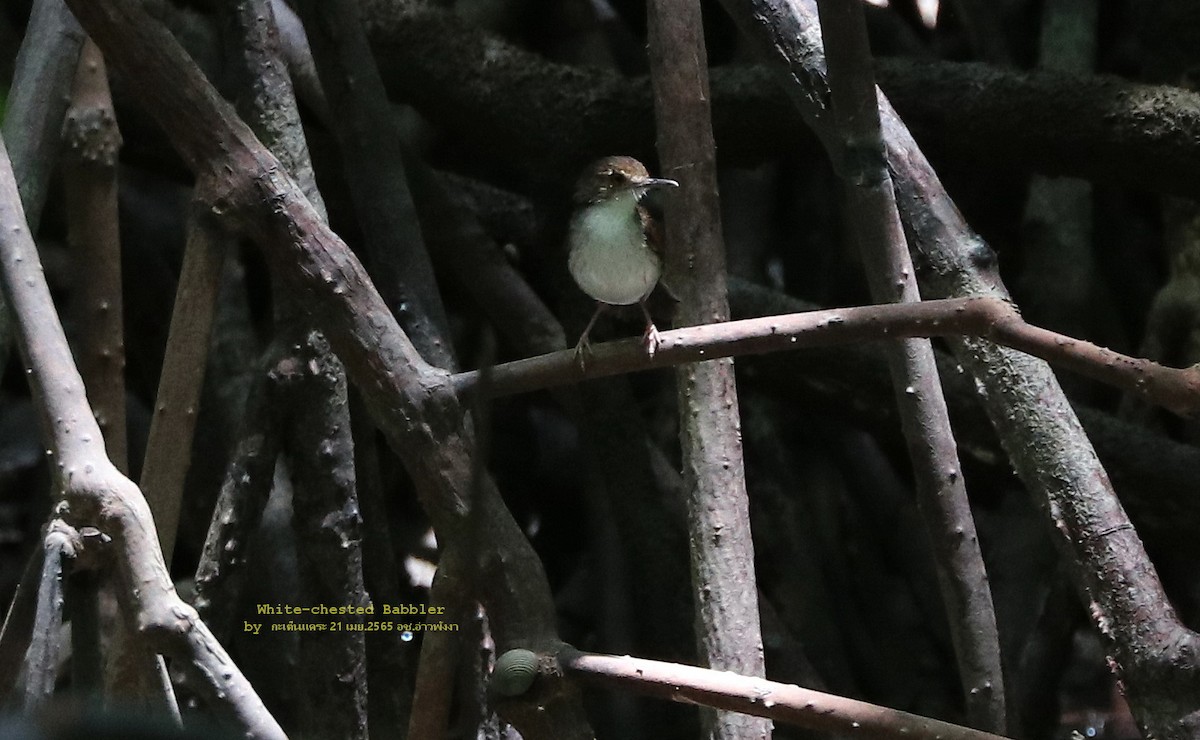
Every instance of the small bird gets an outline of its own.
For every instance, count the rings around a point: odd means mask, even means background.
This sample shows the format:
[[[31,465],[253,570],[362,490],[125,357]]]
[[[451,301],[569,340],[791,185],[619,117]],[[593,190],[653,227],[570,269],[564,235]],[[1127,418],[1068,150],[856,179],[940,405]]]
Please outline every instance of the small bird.
[[[590,347],[589,333],[605,306],[639,304],[646,320],[644,339],[647,352],[652,358],[659,345],[659,334],[644,302],[662,276],[661,237],[658,223],[640,201],[653,189],[678,186],[678,182],[669,179],[651,178],[645,166],[638,160],[625,156],[610,156],[594,162],[585,169],[577,182],[574,194],[575,209],[570,222],[568,236],[570,273],[579,287],[597,302],[597,307],[574,350],[583,368],[584,356]]]

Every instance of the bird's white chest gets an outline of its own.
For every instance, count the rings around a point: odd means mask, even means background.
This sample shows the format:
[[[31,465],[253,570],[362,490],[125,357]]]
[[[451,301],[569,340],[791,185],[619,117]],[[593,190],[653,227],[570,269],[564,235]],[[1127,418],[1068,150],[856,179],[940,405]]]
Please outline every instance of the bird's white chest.
[[[569,270],[580,288],[595,300],[614,305],[626,305],[639,302],[651,292],[661,274],[661,260],[647,245],[641,222],[636,212],[637,200],[631,192],[600,203],[590,205],[575,214],[570,226],[569,239]]]

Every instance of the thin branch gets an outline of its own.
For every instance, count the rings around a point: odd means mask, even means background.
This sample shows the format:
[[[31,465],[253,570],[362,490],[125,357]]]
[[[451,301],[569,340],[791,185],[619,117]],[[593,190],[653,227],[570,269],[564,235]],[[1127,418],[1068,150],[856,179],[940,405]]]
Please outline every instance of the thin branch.
[[[484,701],[476,703],[475,699],[486,695],[484,672],[477,670],[459,670],[463,666],[470,666],[475,656],[475,648],[487,640],[485,620],[479,620],[480,632],[471,630],[466,635],[456,632],[426,634],[423,640],[413,696],[413,706],[408,729],[410,738],[443,736],[448,731],[456,684],[468,687],[461,696],[459,714],[475,720],[474,726],[479,727],[489,712]],[[460,624],[470,623],[478,608],[474,595],[479,589],[473,565],[477,560],[481,531],[479,499],[487,473],[486,462],[489,456],[492,424],[490,398],[475,398],[471,408],[472,422],[477,430],[477,449],[471,468],[471,503],[466,535],[442,552],[430,591],[429,601],[445,615],[444,619]],[[486,388],[490,381],[490,368],[495,364],[496,342],[493,328],[485,324],[477,361],[481,371],[481,385]]]
[[[1037,737],[1050,735],[1057,727],[1062,716],[1059,691],[1064,675],[1072,664],[1073,638],[1077,630],[1085,626],[1084,613],[1073,591],[1073,585],[1068,574],[1061,568],[1050,576],[1048,590],[1044,596],[1037,621],[1020,655],[1019,665],[1014,666],[1015,684],[1017,688],[1015,714],[1023,737]]]
[[[43,565],[45,552],[44,547],[35,547],[29,557],[12,600],[9,605],[0,635],[0,701],[6,705],[21,673],[21,667],[29,646],[36,617],[38,586]]]
[[[499,397],[579,382],[585,379],[668,367],[687,362],[821,346],[908,337],[983,337],[1142,396],[1184,417],[1200,416],[1200,368],[1169,368],[1027,324],[1009,303],[993,298],[927,300],[917,304],[865,306],[762,317],[661,332],[661,346],[653,358],[647,358],[639,340],[629,339],[593,345],[586,373],[581,372],[572,351],[560,351],[497,365],[489,393]],[[454,374],[451,379],[460,395],[474,392],[478,379],[476,370]]]
[[[62,643],[61,629],[63,621],[64,599],[63,577],[66,561],[74,557],[77,534],[61,520],[56,519],[51,522],[43,540],[44,557],[38,592],[34,631],[24,664],[24,698],[23,707],[27,712],[44,704],[53,694],[57,680]]]
[[[2,132],[7,143],[22,202],[35,228],[45,201],[61,138],[61,125],[70,99],[68,94],[76,69],[76,59],[86,36],[62,0],[37,0],[33,5],[23,41],[19,50],[5,107]],[[0,377],[6,368],[13,336],[3,290],[0,288]]]
[[[334,120],[329,110],[302,22],[285,0],[269,0],[280,39],[281,52],[285,56],[288,76],[297,92],[297,96],[316,113],[319,119],[329,128],[333,128]]]
[[[1036,175],[1030,179],[1021,222],[1022,266],[1020,278],[1013,289],[1030,321],[1073,336],[1088,336],[1111,346],[1130,347],[1116,298],[1098,261],[1094,237],[1092,184],[1074,178],[1052,178]],[[1043,4],[1038,54],[1040,69],[1086,74],[1093,71],[1096,59],[1099,9],[1096,0],[1060,0]],[[1098,398],[1099,387],[1069,375],[1059,378],[1074,401]],[[1163,358],[1142,350],[1144,356],[1158,360]]]
[[[226,470],[196,570],[194,606],[220,640],[227,641],[233,638],[236,611],[242,586],[246,578],[246,557],[251,538],[257,530],[271,490],[276,463],[281,446],[280,421],[272,412],[268,377],[281,351],[273,345],[264,354],[264,365],[248,395],[248,404],[241,421],[238,440]]]
[[[116,655],[109,663],[105,676],[105,693],[116,701],[133,703],[161,716],[171,718],[178,727],[182,725],[178,703],[165,663],[152,647],[131,633],[127,627],[110,635],[113,643],[112,652]]]
[[[356,0],[302,0],[296,4],[306,30],[327,103],[336,113],[334,132],[337,137],[347,181],[363,232],[369,271],[383,298],[425,359],[435,366],[453,370],[456,366],[449,338],[449,327],[407,182],[396,122],[357,11]]]
[[[35,0],[25,37],[18,53],[12,86],[6,102],[2,129],[25,212],[32,229],[36,231],[61,142],[62,125],[69,102],[71,86],[76,74],[77,63],[85,35],[63,0]]]
[[[456,675],[464,654],[465,640],[457,633],[428,632],[424,635],[418,664],[411,712],[407,728],[409,739],[444,737],[449,730]],[[446,609],[444,621],[461,624],[470,617],[465,607],[470,603],[469,563],[460,548],[442,552],[430,591],[430,605]]]
[[[71,691],[85,696],[96,695],[104,689],[104,670],[102,626],[98,601],[101,597],[101,580],[96,572],[76,568],[67,579],[65,604],[70,621],[71,637]]]
[[[565,334],[557,319],[526,281],[525,277],[508,260],[472,212],[453,199],[443,181],[420,157],[406,157],[412,196],[421,218],[423,232],[433,260],[439,269],[445,268],[461,289],[472,297],[511,348],[520,354],[552,351],[566,347]]]
[[[1005,731],[1005,696],[998,634],[993,604],[933,350],[929,340],[909,339],[885,345],[897,404],[915,474],[918,504],[933,546],[942,595],[949,621],[968,719],[972,726],[998,732]],[[872,296],[876,301],[920,302],[920,296],[885,157],[868,38],[860,0],[818,0],[823,36],[828,55],[834,118],[842,143],[835,166],[841,176],[848,208],[856,215],[848,221],[861,251]]]
[[[935,740],[1000,740],[1000,736],[859,701],[785,684],[690,666],[636,658],[599,655],[565,649],[557,655],[558,665],[570,675],[598,686],[617,688],[662,699],[714,707],[771,719],[817,731],[892,740]]]
[[[171,559],[177,537],[184,483],[191,460],[192,443],[208,353],[227,238],[218,227],[198,212],[190,218],[183,261],[159,383],[141,477],[141,484],[155,518],[164,558]]]
[[[375,603],[402,603],[400,573],[388,515],[385,487],[381,477],[377,430],[370,418],[356,389],[351,388],[349,405],[354,448],[356,485],[363,522],[363,573],[368,592]],[[368,686],[387,685],[388,691],[369,694],[368,708],[371,726],[402,727],[410,722],[417,662],[411,650],[405,649],[402,634],[393,631],[367,633]]]

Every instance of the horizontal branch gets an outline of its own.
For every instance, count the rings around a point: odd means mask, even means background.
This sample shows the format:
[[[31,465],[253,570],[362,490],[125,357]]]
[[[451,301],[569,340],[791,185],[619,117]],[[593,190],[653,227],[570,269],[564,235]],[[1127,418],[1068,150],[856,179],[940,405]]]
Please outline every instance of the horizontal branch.
[[[1200,164],[1200,95],[1175,87],[1141,85],[1110,76],[1018,71],[988,65],[882,59],[876,69],[879,84],[924,148],[951,161],[1003,169],[1075,176],[1191,196],[1200,194],[1194,174]],[[532,176],[566,175],[591,157],[620,151],[636,156],[650,155],[654,149],[650,87],[646,77],[626,78],[608,71],[557,64],[503,42],[441,8],[389,1],[365,3],[364,18],[390,94],[415,105],[421,114],[481,152]],[[800,140],[799,116],[780,92],[774,73],[765,67],[726,66],[712,71],[713,124],[721,158],[745,162],[770,156]]]
[[[962,167],[1070,176],[1193,197],[1200,196],[1200,180],[1193,175],[1200,164],[1200,93],[1169,86],[1145,85],[1110,76],[1002,69],[987,64],[884,58],[875,64],[878,83],[926,151]],[[483,155],[539,182],[571,177],[589,157],[619,152],[648,158],[655,151],[649,78],[625,77],[609,70],[562,65],[511,45],[441,8],[385,0],[363,3],[364,18],[388,93],[396,100],[411,103],[438,128],[456,135],[472,156]],[[711,69],[714,132],[722,163],[752,164],[794,148],[815,146],[768,66],[727,65]],[[175,13],[167,3],[160,10],[197,61],[219,58],[207,44],[216,35],[204,15]],[[138,106],[124,104],[119,112],[129,142],[124,155],[161,168],[166,152],[151,149],[146,113]],[[303,37],[287,32],[282,37],[290,71],[306,82],[298,90],[308,106],[323,108]],[[126,86],[124,101],[135,91]]]
[[[566,649],[558,653],[558,662],[568,675],[599,685],[621,688],[641,694],[673,701],[713,707],[768,718],[813,730],[883,739],[910,740],[941,738],[947,740],[999,740],[1000,736],[860,701],[786,684],[691,666],[636,658],[592,654]]]
[[[573,351],[564,350],[502,364],[494,367],[487,395],[497,397],[533,391],[588,379],[720,358],[826,345],[914,337],[974,336],[988,339],[1138,395],[1183,417],[1200,415],[1200,368],[1172,369],[1144,359],[1132,357],[1026,323],[1011,304],[991,297],[926,301],[914,304],[861,306],[772,316],[683,328],[661,333],[661,345],[653,357],[646,356],[642,343],[635,338],[593,345],[585,370],[581,370]],[[460,395],[472,393],[478,384],[478,370],[453,375],[454,388]]]

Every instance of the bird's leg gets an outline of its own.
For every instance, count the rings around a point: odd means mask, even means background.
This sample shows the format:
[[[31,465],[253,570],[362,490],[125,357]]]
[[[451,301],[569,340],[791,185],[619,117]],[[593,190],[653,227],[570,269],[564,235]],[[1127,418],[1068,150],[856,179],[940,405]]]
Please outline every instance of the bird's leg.
[[[669,297],[676,303],[680,303],[681,299],[664,277],[660,277],[658,284]]]
[[[604,303],[597,301],[595,311],[585,328],[575,348],[575,355],[581,371],[586,371],[586,355],[590,353],[590,344],[588,337],[591,330],[605,307]]]
[[[661,344],[660,335],[655,325],[645,304],[645,298],[638,302],[646,321],[646,328],[643,336],[643,340],[648,356],[652,359]]]

